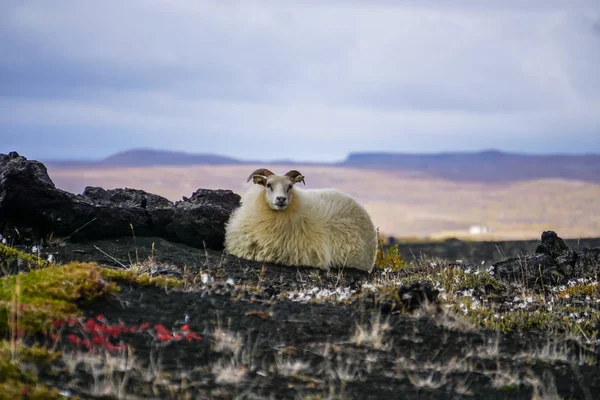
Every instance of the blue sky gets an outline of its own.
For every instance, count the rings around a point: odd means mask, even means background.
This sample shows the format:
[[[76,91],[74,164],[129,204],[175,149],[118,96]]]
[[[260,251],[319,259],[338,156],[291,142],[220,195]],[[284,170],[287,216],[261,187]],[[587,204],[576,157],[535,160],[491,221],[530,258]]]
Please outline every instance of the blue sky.
[[[339,160],[352,151],[436,152],[493,148],[527,153],[600,152],[600,2],[596,1],[394,1],[217,1],[179,0],[29,1],[3,0],[0,9],[0,153],[15,150],[30,158],[100,158],[135,146],[195,152],[208,152],[253,159]]]

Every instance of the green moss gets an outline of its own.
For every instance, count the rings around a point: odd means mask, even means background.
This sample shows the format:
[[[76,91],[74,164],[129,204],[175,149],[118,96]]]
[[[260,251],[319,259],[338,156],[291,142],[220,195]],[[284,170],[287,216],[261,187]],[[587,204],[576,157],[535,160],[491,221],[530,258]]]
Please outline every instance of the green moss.
[[[29,254],[11,247],[7,246],[3,244],[0,244],[0,266],[6,267],[10,264],[14,262],[24,262],[31,268],[44,268],[53,265],[49,262],[33,254]]]
[[[592,337],[596,335],[600,322],[600,312],[596,311],[587,311],[591,314],[583,321],[578,323],[567,314],[556,310],[551,312],[542,310],[524,311],[511,311],[507,313],[496,313],[490,310],[481,308],[471,309],[469,306],[465,317],[476,325],[497,331],[506,332],[518,330],[529,330],[533,329],[561,335],[568,334],[579,335],[583,334],[587,337]],[[458,305],[455,310],[458,312]]]
[[[54,388],[51,389],[44,385],[36,383],[32,384],[23,383],[17,380],[7,380],[7,381],[0,383],[0,400],[14,400],[18,399],[37,400],[43,400],[64,399],[65,397],[59,394],[58,389]]]
[[[550,322],[553,322],[553,315],[547,312],[539,311],[528,312],[520,311],[516,311],[499,315],[487,310],[481,310],[477,309],[468,313],[470,319],[486,328],[506,332],[514,330],[544,329],[549,326]]]
[[[46,331],[52,324],[53,320],[64,320],[82,314],[76,305],[88,303],[107,293],[118,291],[116,284],[103,280],[100,267],[96,264],[75,262],[62,266],[50,266],[43,269],[33,270],[28,273],[3,277],[0,281],[0,334],[8,333],[10,321],[14,320],[13,316],[18,316],[18,324],[16,328],[26,334]]]
[[[47,365],[61,358],[61,353],[52,351],[44,347],[37,345],[30,347],[22,345],[15,345],[15,351],[14,358],[22,362],[27,362]],[[11,360],[13,357],[10,341],[0,341],[0,358],[3,362]]]
[[[485,272],[481,272],[477,274],[473,273],[468,273],[459,268],[454,267],[443,270],[439,275],[440,284],[443,289],[450,293],[460,290],[480,288],[482,287],[489,289],[497,290],[501,288],[501,284],[487,273]]]
[[[176,278],[159,276],[160,277],[153,277],[145,273],[138,274],[134,271],[128,270],[116,270],[104,268],[101,273],[103,278],[117,282],[125,282],[129,284],[136,284],[142,286],[153,286],[171,288],[179,288],[184,286],[185,282]]]
[[[402,284],[407,285],[417,282],[429,282],[435,287],[442,288],[446,292],[451,294],[461,290],[483,288],[486,292],[502,290],[505,286],[486,272],[472,273],[468,272],[456,267],[450,267],[436,271],[428,271],[418,267],[409,266],[401,270],[401,274],[397,277],[397,281]]]
[[[562,291],[557,296],[564,299],[575,297],[584,297],[589,296],[592,298],[600,298],[600,286],[597,284],[577,284],[566,289]]]
[[[36,376],[31,373],[23,370],[23,365],[27,363],[42,363],[46,365],[56,360],[60,357],[60,353],[54,353],[46,349],[39,347],[30,348],[20,345],[16,346],[16,352],[12,354],[9,342],[5,341],[0,342],[0,399],[11,399],[11,400],[24,398],[31,399],[58,399],[62,398],[58,393],[58,389],[50,389],[46,386],[38,382]]]

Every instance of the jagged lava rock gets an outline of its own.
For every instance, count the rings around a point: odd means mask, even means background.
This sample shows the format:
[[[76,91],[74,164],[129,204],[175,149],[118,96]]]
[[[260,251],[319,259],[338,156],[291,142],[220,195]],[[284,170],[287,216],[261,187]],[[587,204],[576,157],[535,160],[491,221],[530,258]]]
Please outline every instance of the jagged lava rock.
[[[175,211],[170,223],[166,225],[167,237],[176,236],[182,242],[197,247],[206,247],[217,250],[222,250],[225,233],[225,224],[228,220],[231,213],[240,203],[240,196],[229,190],[198,189],[190,198],[175,203]]]
[[[88,186],[80,196],[56,188],[49,176],[46,167],[40,162],[27,159],[12,151],[9,155],[0,154],[0,233],[15,240],[25,240],[36,241],[48,238],[51,234],[55,237],[68,237],[74,241],[104,239],[132,235],[131,226],[137,236],[154,236],[200,248],[222,249],[225,232],[225,224],[231,212],[239,205],[240,197],[231,191],[200,189],[188,199],[174,203],[160,196],[135,189],[106,189]]]
[[[569,279],[596,277],[600,271],[600,248],[582,249],[577,251],[570,249],[554,231],[544,231],[541,237],[541,243],[536,250],[536,254],[510,258],[493,264],[492,269],[495,277],[502,280],[515,281],[531,286],[542,284],[553,285],[566,283]]]
[[[556,257],[560,255],[566,251],[570,250],[568,246],[564,243],[563,239],[559,237],[554,231],[544,231],[541,236],[542,243],[538,246],[536,250],[536,254],[546,254],[552,257]]]

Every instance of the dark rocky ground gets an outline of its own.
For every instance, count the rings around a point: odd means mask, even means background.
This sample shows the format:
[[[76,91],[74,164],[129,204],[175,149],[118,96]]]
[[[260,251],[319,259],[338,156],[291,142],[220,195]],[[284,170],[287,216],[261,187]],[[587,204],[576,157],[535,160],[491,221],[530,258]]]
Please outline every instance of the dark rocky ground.
[[[171,204],[158,205],[144,221],[147,231],[124,234],[86,237],[86,227],[80,230],[75,241],[69,234],[51,235],[52,221],[68,214],[64,208],[76,200],[82,220],[71,217],[71,224],[81,227],[101,212],[104,219],[111,215],[140,215],[141,201],[126,203],[132,192],[87,190],[95,196],[65,197],[48,183],[42,194],[46,204],[24,217],[28,202],[35,203],[24,190],[43,174],[39,167],[14,156],[0,161],[0,229],[9,246],[58,264],[80,261],[95,262],[107,270],[128,271],[135,277],[168,277],[172,280],[118,280],[120,291],[77,306],[84,312],[81,318],[59,322],[52,336],[40,333],[22,339],[27,346],[37,342],[61,353],[53,361],[23,363],[23,367],[35,374],[40,382],[57,389],[62,397],[99,398],[250,399],[595,399],[600,391],[600,295],[598,284],[600,248],[567,245],[550,231],[532,246],[521,243],[486,244],[451,242],[398,246],[399,256],[391,249],[384,250],[373,274],[350,270],[321,270],[264,264],[237,259],[210,245],[198,245],[157,226],[153,214],[175,223],[185,220]],[[219,210],[217,197],[206,191],[200,201],[187,205],[198,218],[194,220],[208,241],[218,243],[219,228],[213,237],[204,228],[213,223],[207,210]],[[31,264],[1,255],[2,275],[28,274]],[[18,197],[8,184],[17,172],[25,194]],[[11,207],[18,207],[21,217],[16,219]],[[112,332],[107,344],[101,332]],[[72,282],[58,282],[59,290]],[[147,194],[135,192],[142,200]]]
[[[353,271],[321,271],[260,264],[237,259],[218,251],[198,249],[150,237],[63,244],[57,247],[40,249],[42,258],[51,253],[60,264],[73,260],[93,261],[103,265],[137,267],[136,257],[143,261],[154,258],[143,267],[148,273],[175,276],[186,282],[185,287],[174,289],[121,283],[121,292],[84,307],[86,318],[101,315],[108,324],[122,323],[131,326],[147,323],[174,329],[185,321],[201,338],[200,342],[174,341],[161,343],[148,332],[124,335],[119,340],[131,347],[131,354],[118,351],[92,355],[66,342],[61,367],[69,372],[48,380],[66,393],[141,398],[357,398],[363,399],[408,398],[491,398],[506,399],[557,398],[592,399],[600,387],[598,371],[600,354],[596,338],[562,331],[560,326],[533,325],[504,332],[483,328],[470,316],[444,307],[459,304],[461,285],[470,286],[467,282],[446,284],[438,273],[455,267],[446,263],[440,268],[422,265],[410,266],[399,272],[377,270],[371,275]],[[404,312],[393,296],[375,297],[373,287],[391,291],[415,281],[428,282],[425,277],[415,275],[428,273],[446,299],[429,292],[430,301],[441,300],[437,311],[435,305],[425,306],[412,313]],[[526,291],[526,296],[535,296],[538,291],[517,286],[493,289],[478,281],[469,290],[482,292],[471,297],[501,304]],[[531,313],[546,306],[536,299],[525,303]],[[84,330],[74,327],[67,330],[85,338]],[[418,295],[419,289],[407,292]]]
[[[399,250],[403,257],[408,260],[417,259],[424,255],[430,257],[434,257],[441,258],[453,261],[460,260],[468,261],[475,264],[489,266],[496,262],[501,261],[507,258],[530,254],[534,253],[541,241],[537,240],[503,241],[468,241],[453,239],[448,239],[443,241],[431,242],[394,242],[399,244]],[[565,239],[564,242],[572,249],[577,250],[588,248],[600,247],[600,238],[581,238],[577,239]]]

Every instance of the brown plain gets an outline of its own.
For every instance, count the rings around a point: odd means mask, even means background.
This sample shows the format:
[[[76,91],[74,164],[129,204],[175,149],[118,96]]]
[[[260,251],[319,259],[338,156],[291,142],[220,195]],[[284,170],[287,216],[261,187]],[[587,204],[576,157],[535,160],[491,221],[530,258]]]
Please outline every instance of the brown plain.
[[[80,194],[86,186],[99,186],[105,188],[134,188],[157,194],[174,201],[189,195],[198,188],[229,189],[241,195],[249,183],[245,182],[249,173],[258,168],[265,167],[280,175],[291,169],[298,169],[306,176],[307,188],[334,187],[355,197],[366,207],[382,234],[400,238],[433,239],[456,237],[478,240],[504,240],[537,239],[543,230],[553,230],[566,238],[600,237],[600,184],[560,179],[544,179],[507,183],[478,183],[458,182],[422,175],[380,170],[322,166],[219,165],[140,167],[60,167],[48,165],[49,175],[59,188]],[[471,235],[468,229],[475,224],[491,228],[491,233]]]

